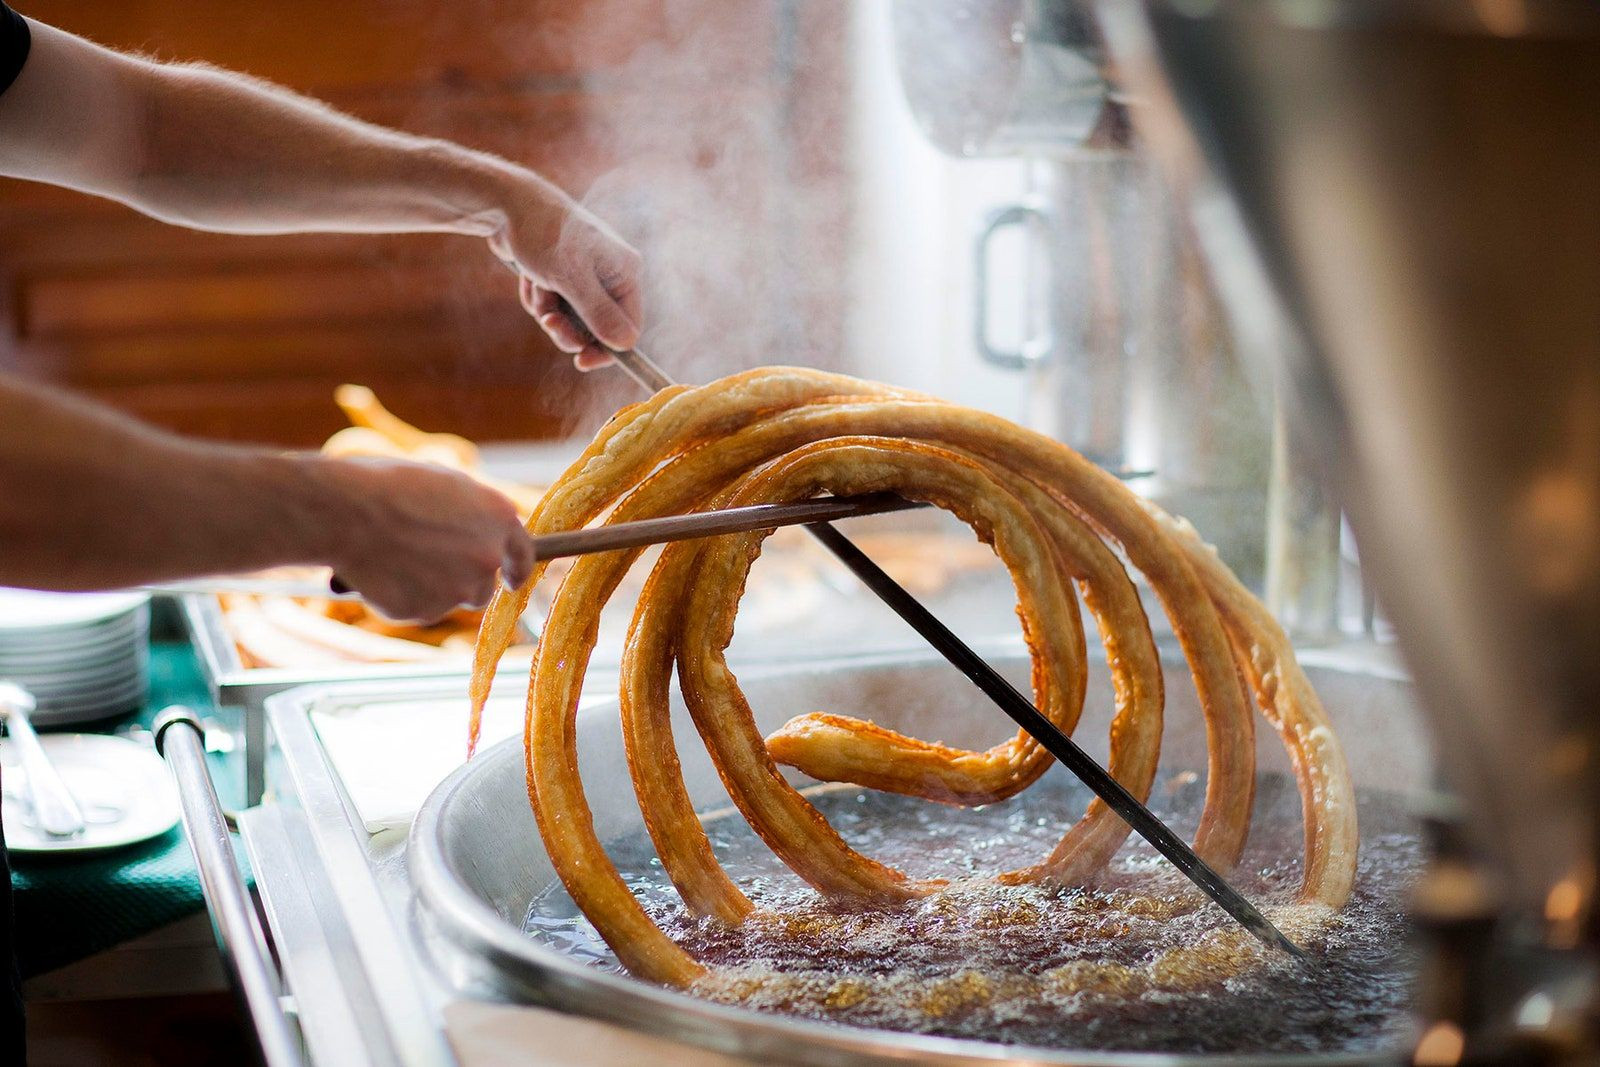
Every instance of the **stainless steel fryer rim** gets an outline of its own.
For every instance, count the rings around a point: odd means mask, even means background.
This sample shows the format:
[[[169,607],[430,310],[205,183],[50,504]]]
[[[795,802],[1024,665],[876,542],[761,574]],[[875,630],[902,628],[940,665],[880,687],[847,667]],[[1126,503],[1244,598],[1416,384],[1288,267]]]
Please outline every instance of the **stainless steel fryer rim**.
[[[1148,1067],[1227,1063],[1245,1064],[1364,1065],[1395,1062],[1400,1049],[1356,1054],[1182,1054],[1041,1048],[823,1023],[724,1005],[620,975],[610,974],[536,943],[463,885],[445,852],[442,832],[465,781],[508,761],[523,762],[523,740],[513,737],[499,742],[451,774],[430,795],[417,815],[407,845],[407,864],[422,906],[457,942],[485,959],[539,1004],[717,1051],[766,1061],[832,1064],[935,1062],[942,1064],[1065,1064]]]

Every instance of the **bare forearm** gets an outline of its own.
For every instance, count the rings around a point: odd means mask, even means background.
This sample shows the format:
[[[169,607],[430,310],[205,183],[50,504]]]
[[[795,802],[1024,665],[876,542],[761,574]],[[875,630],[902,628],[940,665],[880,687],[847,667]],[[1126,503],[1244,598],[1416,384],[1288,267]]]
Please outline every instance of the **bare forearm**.
[[[277,87],[229,72],[203,67],[167,67],[144,64],[135,69],[135,92],[146,106],[144,162],[129,191],[129,200],[149,213],[200,228],[261,233],[330,230],[346,232],[457,232],[487,237],[507,225],[505,204],[513,188],[544,194],[553,221],[567,198],[537,175],[497,157],[449,143],[373,126]]]
[[[259,80],[203,66],[159,64],[111,51],[43,24],[33,23],[33,49],[15,82],[0,97],[0,174],[48,182],[124,202],[154,217],[196,228],[239,233],[338,232],[455,232],[487,238],[496,253],[522,274],[521,299],[560,348],[579,355],[580,367],[607,361],[595,338],[616,349],[635,345],[641,320],[640,256],[605,225],[549,182],[525,167],[462,146],[376,127]]]
[[[332,554],[337,515],[326,515],[328,495],[321,490],[313,460],[265,451],[186,442],[65,395],[0,378],[0,521],[0,584],[63,589],[109,588],[188,575],[237,571],[288,563],[326,561]]]
[[[541,184],[537,176],[493,156],[365,123],[275,86],[231,72],[201,66],[160,64],[113,52],[36,23],[34,51],[16,85],[0,101],[9,145],[0,146],[0,163],[8,174],[68,185],[125,202],[153,216],[198,228],[254,233],[319,231],[370,232],[440,231],[488,235],[506,222],[501,206],[508,183]]]

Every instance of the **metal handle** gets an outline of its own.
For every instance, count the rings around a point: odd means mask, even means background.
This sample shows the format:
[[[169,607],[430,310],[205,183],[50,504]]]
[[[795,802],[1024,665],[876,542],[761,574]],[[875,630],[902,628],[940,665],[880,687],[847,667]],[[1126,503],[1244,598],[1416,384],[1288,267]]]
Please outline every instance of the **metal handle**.
[[[1046,359],[1055,345],[1047,324],[1044,334],[1026,340],[1017,350],[1000,349],[991,344],[988,337],[989,317],[988,301],[989,273],[988,266],[990,242],[996,233],[1009,227],[1033,222],[1046,226],[1051,224],[1051,215],[1041,207],[1027,203],[1016,203],[993,210],[986,217],[975,235],[973,247],[973,275],[974,283],[973,336],[975,348],[986,361],[1008,369],[1025,370],[1036,366]]]
[[[206,763],[202,726],[189,709],[173,705],[158,715],[154,733],[156,748],[165,759],[177,785],[186,837],[194,854],[204,897],[211,915],[221,958],[254,1026],[263,1062],[269,1067],[302,1067],[299,1042],[291,1031],[280,1004],[280,981],[272,964],[254,906],[237,867],[225,817]]]

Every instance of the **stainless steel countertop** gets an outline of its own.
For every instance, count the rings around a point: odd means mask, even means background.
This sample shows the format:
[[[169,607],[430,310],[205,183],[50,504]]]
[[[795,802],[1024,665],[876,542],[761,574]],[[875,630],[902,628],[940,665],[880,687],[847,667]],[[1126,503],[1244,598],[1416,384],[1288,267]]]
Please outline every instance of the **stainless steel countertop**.
[[[332,1067],[441,1067],[458,1063],[444,1036],[442,1006],[455,995],[428,958],[405,867],[405,832],[367,833],[324,754],[311,722],[298,702],[272,700],[266,711],[274,745],[268,763],[269,800],[242,814],[239,821],[291,999],[284,1009],[297,1021],[311,1062]]]

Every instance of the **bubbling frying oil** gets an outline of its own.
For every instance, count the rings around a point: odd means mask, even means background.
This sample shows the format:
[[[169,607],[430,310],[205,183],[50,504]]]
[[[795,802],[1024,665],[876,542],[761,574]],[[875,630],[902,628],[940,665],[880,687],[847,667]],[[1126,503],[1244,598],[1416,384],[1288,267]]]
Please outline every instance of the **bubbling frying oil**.
[[[1232,881],[1313,958],[1307,965],[1263,948],[1141,841],[1126,845],[1103,875],[1084,887],[1003,886],[986,876],[1043,858],[1088,799],[1083,788],[1057,769],[1015,799],[967,811],[847,786],[819,786],[806,794],[854,848],[918,877],[948,881],[943,891],[892,908],[864,910],[829,904],[787,870],[735,813],[707,816],[706,827],[720,860],[758,910],[737,928],[687,915],[643,831],[608,843],[608,849],[651,917],[712,971],[691,991],[709,999],[841,1024],[1045,1047],[1184,1052],[1358,1052],[1402,1044],[1415,963],[1405,939],[1401,905],[1423,859],[1414,824],[1394,798],[1376,792],[1361,795],[1362,843],[1355,893],[1340,911],[1293,903],[1300,879],[1300,819],[1292,781],[1274,776],[1261,779],[1250,846]],[[558,883],[531,903],[525,927],[531,936],[600,967],[620,971],[618,962]],[[1151,807],[1176,827],[1192,826],[1203,798],[1201,782],[1179,777],[1158,788]]]

